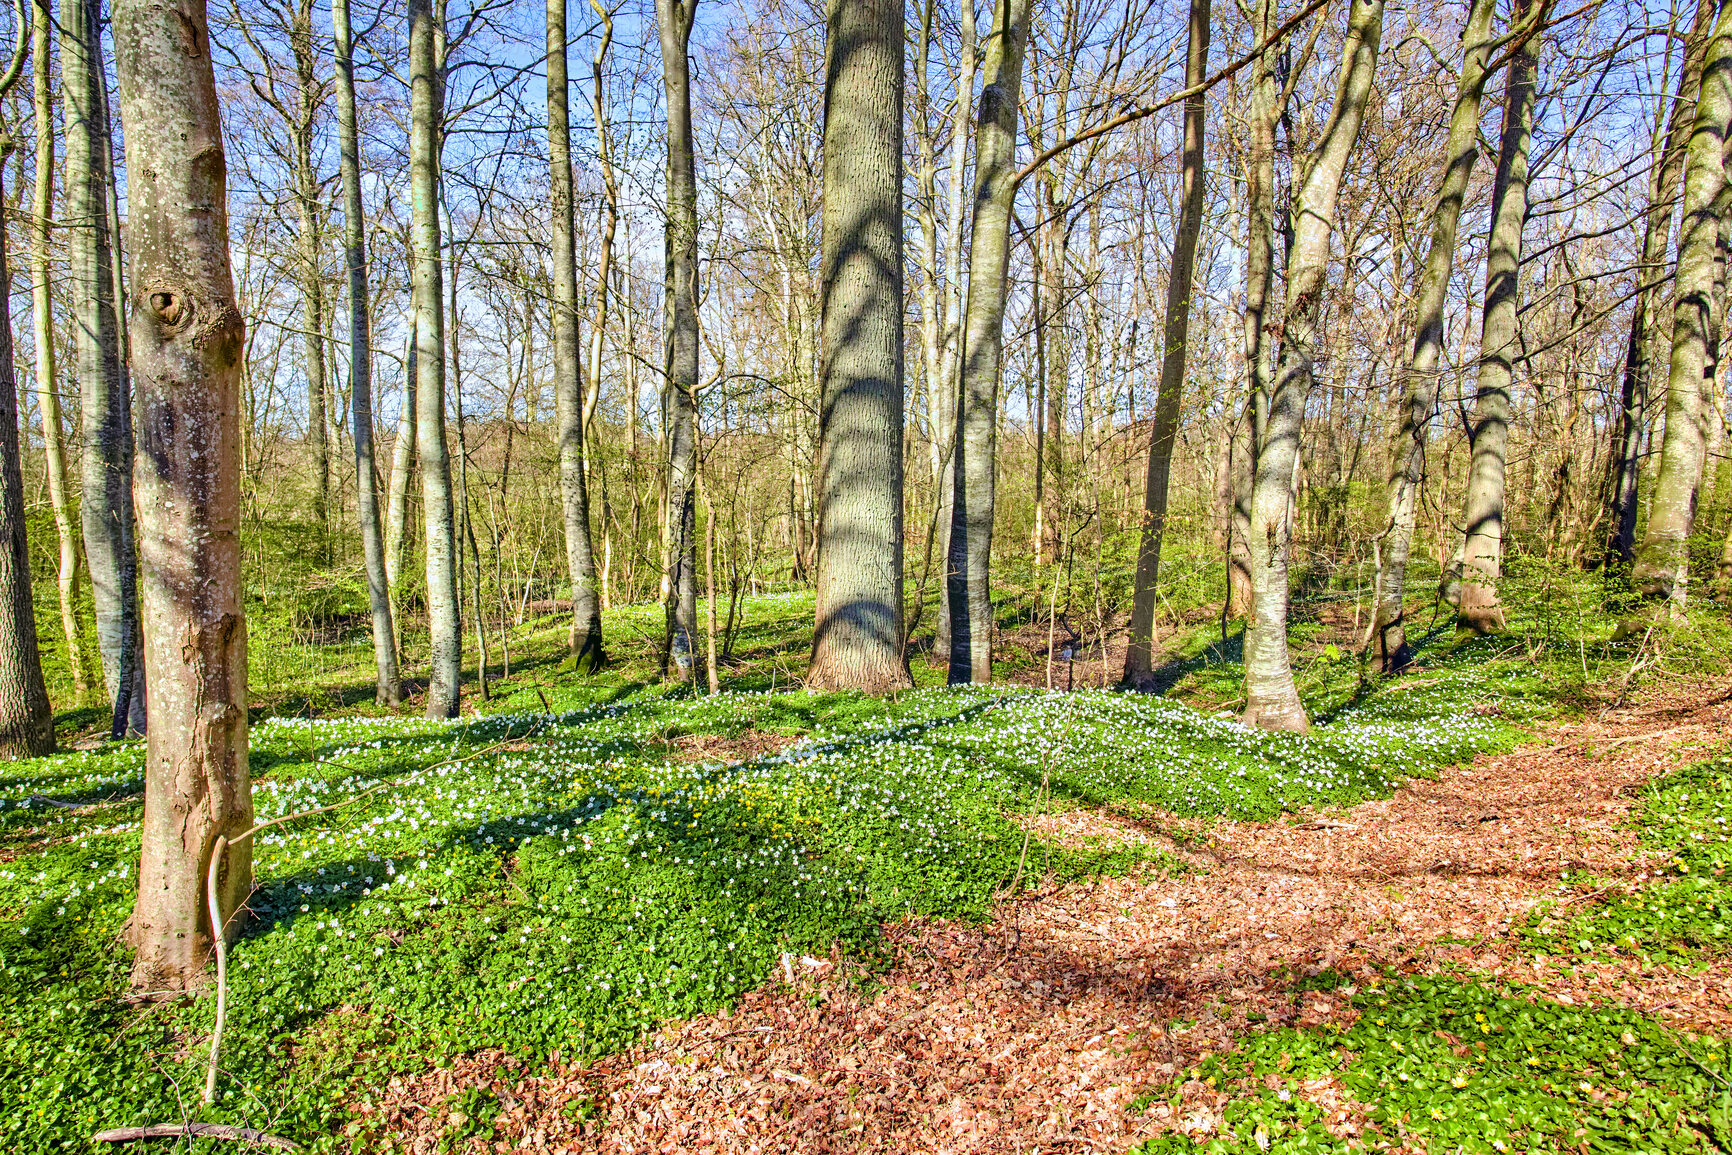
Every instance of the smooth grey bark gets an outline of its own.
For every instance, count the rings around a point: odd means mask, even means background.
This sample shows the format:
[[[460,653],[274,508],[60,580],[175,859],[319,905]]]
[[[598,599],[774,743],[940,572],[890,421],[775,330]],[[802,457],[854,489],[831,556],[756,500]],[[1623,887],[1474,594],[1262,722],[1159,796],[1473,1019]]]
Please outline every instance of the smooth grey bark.
[[[902,151],[904,101],[903,6],[890,0],[828,0],[823,155],[823,199],[817,575],[815,637],[806,683],[811,689],[880,692],[912,685],[902,650],[904,407]]]
[[[90,690],[76,610],[81,562],[79,533],[73,517],[57,368],[57,349],[53,321],[52,225],[55,147],[53,112],[52,12],[48,0],[32,0],[32,51],[35,163],[31,227],[31,266],[35,390],[42,422],[46,473],[58,547],[57,580],[61,625],[78,706],[87,703]]]
[[[231,840],[253,824],[247,745],[246,642],[240,545],[240,384],[245,332],[230,269],[223,138],[203,0],[116,0],[112,17],[125,132],[135,272],[128,316],[139,399],[141,445],[137,466],[145,608],[151,628],[146,647],[150,719],[138,899],[129,929],[136,952],[132,975],[134,989],[163,990],[197,985],[216,934],[235,935],[252,885],[250,843],[230,847],[215,877],[222,927],[212,927],[205,899],[206,870],[219,837]]]
[[[1537,34],[1513,49],[1506,76],[1504,118],[1493,195],[1481,347],[1471,441],[1469,471],[1464,498],[1464,537],[1457,616],[1459,626],[1483,634],[1503,629],[1504,622],[1495,587],[1501,572],[1505,507],[1505,479],[1514,363],[1519,332],[1519,280],[1523,234],[1528,208],[1528,173],[1539,43]],[[1512,14],[1512,24],[1525,21],[1534,6],[1523,3]]]
[[[1404,373],[1404,392],[1392,452],[1392,469],[1387,494],[1386,540],[1382,549],[1374,630],[1381,673],[1388,675],[1404,671],[1414,659],[1407,637],[1405,612],[1406,573],[1417,523],[1420,489],[1424,481],[1428,430],[1439,401],[1444,316],[1462,209],[1472,169],[1477,161],[1480,117],[1496,6],[1495,0],[1473,0],[1462,35],[1463,60],[1451,117],[1439,190],[1432,210],[1429,245],[1415,292],[1415,332]]]
[[[439,203],[440,108],[443,85],[437,61],[441,33],[429,0],[409,0],[411,105],[410,170],[413,239],[411,293],[416,349],[416,439],[421,477],[431,668],[425,711],[427,718],[455,717],[460,703],[462,639],[452,481],[445,424],[443,281]]]
[[[1384,0],[1352,0],[1333,109],[1317,145],[1306,161],[1294,197],[1292,242],[1288,259],[1286,304],[1281,331],[1281,352],[1269,397],[1268,413],[1255,466],[1247,543],[1253,596],[1244,649],[1246,705],[1242,721],[1266,729],[1305,731],[1310,726],[1293,679],[1287,640],[1288,580],[1292,495],[1305,409],[1313,386],[1318,324],[1336,208],[1345,167],[1357,140],[1372,87],[1384,16]]]
[[[313,165],[314,127],[323,98],[323,82],[318,75],[312,25],[312,0],[298,0],[289,34],[296,75],[296,100],[292,128],[300,252],[299,275],[302,308],[303,351],[308,403],[308,430],[314,482],[313,515],[323,534],[329,532],[330,460],[328,399],[330,390],[325,349],[326,317],[322,263],[324,244],[324,194]]]
[[[1163,354],[1146,474],[1144,504],[1123,678],[1127,684],[1144,689],[1153,671],[1153,632],[1162,544],[1167,516],[1172,459],[1178,432],[1187,358],[1190,305],[1205,202],[1205,93],[1199,91],[1185,101],[1182,164],[1182,204],[1179,225],[1173,239],[1166,308]],[[1185,88],[1200,87],[1207,75],[1210,29],[1210,0],[1191,0],[1189,22]]]
[[[64,132],[67,143],[65,231],[67,235],[69,292],[72,298],[83,451],[81,521],[105,683],[113,708],[112,732],[117,738],[142,727],[144,696],[132,479],[134,444],[130,387],[121,365],[116,319],[107,179],[109,131],[100,78],[102,64],[96,0],[69,0],[62,10],[61,39]]]
[[[1030,0],[996,0],[993,28],[988,38],[976,131],[976,172],[966,309],[963,318],[962,369],[952,456],[951,519],[945,571],[950,642],[948,680],[952,684],[990,681],[992,628],[990,562],[996,499],[997,404],[1003,360],[1003,327],[1007,296],[1012,214],[1016,195],[1016,152],[1021,81],[1030,14]]]
[[[1687,590],[1688,540],[1693,531],[1708,437],[1707,425],[1714,413],[1711,391],[1718,387],[1713,348],[1716,340],[1714,293],[1727,188],[1725,157],[1729,129],[1732,125],[1732,4],[1722,0],[1705,53],[1698,99],[1687,148],[1673,313],[1672,341],[1666,392],[1666,417],[1659,472],[1631,583],[1646,597],[1665,598],[1681,609]]]
[[[0,540],[0,668],[0,758],[12,759],[50,754],[55,746],[53,714],[41,668],[33,602],[18,418],[18,397],[10,307],[11,278],[4,231],[0,229]],[[21,39],[6,75],[0,78],[0,98],[18,81],[26,47]],[[0,177],[14,145],[9,134],[0,133]],[[4,187],[0,183],[0,203],[5,203]]]
[[[1655,119],[1654,166],[1650,176],[1648,209],[1637,276],[1641,285],[1633,305],[1622,379],[1619,410],[1608,463],[1608,529],[1602,564],[1627,570],[1634,565],[1642,458],[1651,434],[1651,387],[1660,308],[1664,301],[1664,286],[1656,283],[1668,262],[1670,236],[1684,164],[1687,139],[1693,125],[1708,35],[1718,7],[1714,0],[1699,0],[1693,25],[1686,39],[1676,89],[1663,118]]]
[[[580,355],[573,185],[569,119],[566,0],[546,0],[546,59],[552,229],[552,349],[559,479],[568,572],[572,585],[572,619],[569,642],[574,667],[581,672],[596,673],[605,665],[600,610],[591,533],[585,457],[585,377]]]
[[[349,293],[349,379],[357,485],[356,502],[368,590],[376,670],[375,703],[393,707],[402,701],[396,639],[384,542],[381,534],[372,404],[369,276],[366,256],[352,44],[348,0],[332,0],[340,168],[344,213],[344,244]]]
[[[699,329],[697,311],[697,202],[690,74],[688,48],[697,0],[655,0],[668,120],[667,215],[665,238],[665,322],[662,409],[666,462],[666,487],[663,595],[666,622],[660,670],[683,681],[694,678],[697,591],[695,487],[696,483],[696,396],[699,368]]]

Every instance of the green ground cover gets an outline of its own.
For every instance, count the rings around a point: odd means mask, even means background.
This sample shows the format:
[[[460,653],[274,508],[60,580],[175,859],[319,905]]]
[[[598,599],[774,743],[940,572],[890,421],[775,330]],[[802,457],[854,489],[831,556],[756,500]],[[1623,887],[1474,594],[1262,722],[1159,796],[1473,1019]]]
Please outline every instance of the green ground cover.
[[[1038,877],[1174,866],[1155,851],[1074,851],[1027,836],[1020,818],[1039,806],[1136,805],[1183,815],[1267,818],[1286,808],[1345,805],[1480,750],[1503,747],[1553,711],[1577,663],[1574,647],[1427,641],[1424,670],[1396,684],[1367,683],[1356,662],[1318,646],[1300,656],[1317,727],[1306,737],[1261,734],[1179,701],[1096,691],[1066,695],[1016,686],[917,689],[886,700],[785,690],[809,643],[810,596],[782,593],[749,603],[725,693],[710,698],[649,683],[657,607],[626,607],[608,615],[619,664],[590,683],[559,672],[557,627],[516,638],[517,669],[480,716],[449,723],[380,715],[365,703],[320,717],[262,716],[251,733],[261,819],[360,798],[354,805],[273,828],[256,845],[254,918],[234,951],[221,1097],[213,1109],[196,1106],[214,1001],[207,996],[135,1007],[119,1001],[127,977],[118,939],[132,902],[142,784],[138,743],[113,744],[9,767],[0,779],[0,1049],[0,1150],[82,1150],[97,1128],[191,1117],[256,1126],[329,1151],[366,1143],[344,1137],[345,1104],[361,1086],[460,1052],[495,1045],[530,1056],[604,1053],[664,1019],[722,1005],[767,978],[782,952],[844,952],[870,967],[884,922],[915,914],[981,917],[997,894]],[[1176,692],[1213,705],[1211,688],[1236,676],[1230,648],[1200,637],[1174,666]],[[357,689],[331,682],[289,704],[344,700]],[[1619,647],[1601,632],[1592,659],[1615,661]],[[729,741],[770,752],[735,759]]]

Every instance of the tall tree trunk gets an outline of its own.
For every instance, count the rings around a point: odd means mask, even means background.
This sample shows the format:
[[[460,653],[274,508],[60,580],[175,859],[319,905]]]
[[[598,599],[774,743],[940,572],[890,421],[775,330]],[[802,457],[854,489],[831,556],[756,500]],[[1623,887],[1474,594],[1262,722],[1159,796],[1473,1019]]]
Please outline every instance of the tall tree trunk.
[[[1652,172],[1638,278],[1639,288],[1632,310],[1618,414],[1608,466],[1609,516],[1603,563],[1627,569],[1634,565],[1640,477],[1645,446],[1651,434],[1650,393],[1653,372],[1653,351],[1665,287],[1657,283],[1667,263],[1670,235],[1689,134],[1694,121],[1708,35],[1718,7],[1715,0],[1699,0],[1693,25],[1685,43],[1676,90],[1663,117],[1656,117]]]
[[[33,97],[35,124],[35,174],[33,194],[31,263],[35,385],[42,422],[47,479],[58,545],[58,595],[62,629],[67,649],[67,661],[78,705],[87,704],[90,690],[76,610],[81,559],[78,529],[73,520],[59,388],[53,316],[51,236],[55,156],[52,85],[52,13],[48,0],[32,0]]]
[[[0,676],[0,760],[50,754],[55,744],[53,713],[41,670],[33,601],[18,418],[18,399],[10,309],[11,281],[4,230],[0,230],[0,539]],[[10,75],[0,79],[0,97],[16,82],[25,47],[20,43]],[[9,136],[0,136],[0,176],[13,145]],[[4,187],[0,184],[0,203],[4,203]]]
[[[1153,667],[1153,629],[1162,543],[1167,515],[1172,458],[1177,436],[1187,360],[1189,316],[1198,242],[1205,203],[1205,94],[1199,91],[1185,101],[1182,164],[1183,197],[1180,220],[1173,244],[1167,296],[1163,356],[1147,469],[1142,528],[1136,569],[1124,675],[1125,682],[1141,688],[1149,681]],[[1185,87],[1199,87],[1207,76],[1210,0],[1191,0]]]
[[[1029,0],[996,0],[994,26],[988,41],[976,131],[976,177],[966,312],[963,318],[963,364],[953,452],[952,513],[946,569],[950,632],[949,683],[990,682],[992,630],[990,560],[995,505],[997,405],[1003,357],[1003,327],[1007,296],[1012,211],[1017,190],[1015,178],[1021,76],[1029,23]]]
[[[1415,301],[1415,334],[1405,373],[1405,392],[1392,454],[1393,466],[1388,489],[1388,515],[1374,624],[1381,672],[1396,674],[1410,666],[1414,656],[1407,639],[1405,614],[1406,572],[1416,526],[1419,492],[1424,478],[1428,430],[1439,399],[1444,314],[1463,203],[1472,169],[1477,161],[1480,113],[1487,72],[1495,0],[1473,0],[1462,36],[1464,57],[1451,119],[1438,197],[1432,211],[1430,245],[1420,274]]]
[[[1705,54],[1699,96],[1688,143],[1675,290],[1672,341],[1666,399],[1666,420],[1660,467],[1644,537],[1632,575],[1633,584],[1645,597],[1666,597],[1678,608],[1684,603],[1687,581],[1688,539],[1693,531],[1707,438],[1707,424],[1715,411],[1708,391],[1719,386],[1711,352],[1716,338],[1713,295],[1720,244],[1721,215],[1727,210],[1726,145],[1732,121],[1732,4],[1722,0]]]
[[[570,143],[565,0],[546,0],[546,48],[548,132],[552,202],[553,373],[558,445],[558,464],[568,571],[572,586],[573,613],[569,644],[575,668],[587,673],[597,673],[605,663],[590,524],[584,441],[585,377],[580,359],[572,161]]]
[[[697,205],[691,91],[688,51],[696,0],[656,0],[668,118],[667,217],[665,240],[665,372],[663,398],[663,429],[667,455],[663,592],[666,628],[661,669],[666,677],[671,654],[675,676],[682,682],[693,677],[697,590],[695,524],[696,435],[696,392],[699,368],[699,333],[697,311]]]
[[[396,436],[393,443],[391,472],[388,485],[385,535],[385,561],[387,584],[395,600],[398,594],[408,514],[410,484],[417,456],[416,434],[417,414],[418,343],[412,308],[406,320],[404,388]],[[399,613],[394,602],[394,614]]]
[[[136,727],[135,699],[144,700],[132,484],[133,436],[130,390],[120,360],[115,308],[107,180],[109,135],[100,78],[102,61],[95,0],[70,0],[62,13],[62,54],[63,112],[67,150],[66,170],[69,285],[73,300],[83,448],[81,518],[105,682],[113,710],[112,731],[117,737]]]
[[[1296,191],[1280,359],[1270,393],[1268,413],[1256,462],[1247,542],[1252,582],[1252,605],[1245,646],[1246,724],[1269,729],[1306,731],[1309,723],[1294,683],[1287,642],[1288,576],[1292,498],[1304,414],[1313,384],[1318,319],[1328,266],[1331,234],[1343,175],[1357,138],[1371,91],[1384,14],[1384,0],[1353,0],[1332,113]]]
[[[332,0],[341,181],[344,209],[344,244],[349,286],[349,376],[357,484],[356,501],[368,589],[376,670],[376,704],[395,707],[401,700],[396,641],[384,543],[381,536],[374,444],[371,378],[370,290],[365,244],[352,47],[348,0]]]
[[[902,651],[904,409],[902,155],[904,71],[902,5],[885,0],[828,0],[824,129],[820,404],[816,629],[806,685],[817,690],[857,689],[873,694],[912,684]]]
[[[328,399],[331,392],[327,369],[325,333],[326,319],[322,262],[324,245],[324,195],[314,166],[315,130],[324,90],[317,69],[317,58],[313,32],[311,0],[298,0],[290,20],[289,37],[295,70],[296,104],[289,112],[298,232],[298,278],[302,308],[302,341],[307,394],[308,440],[313,478],[312,513],[328,558],[330,547],[330,460]]]
[[[146,614],[152,625],[146,656],[150,722],[138,897],[129,932],[137,952],[132,973],[134,989],[173,989],[198,983],[215,934],[234,935],[252,879],[250,842],[230,847],[216,873],[216,903],[224,924],[212,928],[205,899],[206,870],[219,838],[232,839],[253,824],[247,748],[246,641],[239,539],[240,366],[245,330],[230,272],[222,132],[203,0],[116,0],[114,30],[127,154],[137,293],[129,308],[143,443],[137,474]]]
[[[1243,352],[1247,384],[1246,404],[1233,441],[1233,496],[1229,525],[1227,614],[1248,619],[1251,610],[1253,582],[1249,544],[1255,471],[1269,405],[1269,390],[1274,371],[1274,345],[1269,331],[1274,281],[1275,189],[1276,130],[1285,102],[1277,72],[1277,55],[1270,51],[1252,65],[1246,170],[1246,208],[1245,307],[1242,319]],[[1261,42],[1273,32],[1278,22],[1274,0],[1259,0],[1254,38]]]
[[[438,44],[443,35],[428,0],[409,0],[411,101],[410,176],[412,202],[413,256],[411,291],[417,366],[416,435],[422,491],[431,664],[425,712],[428,718],[455,717],[459,708],[462,646],[452,483],[445,424],[443,284],[439,205],[439,166],[442,81],[438,64]]]
[[[1523,231],[1527,214],[1528,158],[1531,137],[1539,40],[1535,34],[1515,49],[1506,74],[1505,111],[1492,204],[1492,230],[1488,248],[1485,305],[1468,478],[1464,501],[1464,541],[1457,623],[1482,634],[1502,629],[1504,623],[1495,588],[1501,571],[1505,506],[1505,469],[1511,408],[1511,389],[1519,323],[1519,278]],[[1534,6],[1525,2],[1512,13],[1512,24],[1526,20]]]

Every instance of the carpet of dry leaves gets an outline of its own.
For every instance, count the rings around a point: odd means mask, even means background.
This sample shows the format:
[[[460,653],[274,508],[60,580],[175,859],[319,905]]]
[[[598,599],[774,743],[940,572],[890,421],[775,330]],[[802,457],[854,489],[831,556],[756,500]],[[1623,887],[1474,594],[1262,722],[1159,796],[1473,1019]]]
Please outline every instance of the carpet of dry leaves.
[[[1732,967],[1719,963],[1697,973],[1633,963],[1559,963],[1530,953],[1511,932],[1569,869],[1630,876],[1646,865],[1625,820],[1643,783],[1732,734],[1732,683],[1657,687],[1629,708],[1550,729],[1543,745],[1483,759],[1339,814],[1290,816],[1272,823],[1217,823],[1176,849],[1198,869],[1179,876],[1116,877],[1040,890],[1005,904],[987,925],[919,921],[888,928],[897,962],[867,983],[832,959],[784,957],[779,978],[731,1010],[672,1025],[632,1050],[588,1065],[521,1066],[514,1058],[486,1052],[390,1085],[369,1111],[404,1151],[433,1152],[452,1123],[447,1099],[468,1087],[490,1086],[503,1105],[493,1140],[471,1140],[472,1150],[607,1153],[931,1152],[937,1155],[995,1152],[1122,1152],[1160,1129],[1208,1130],[1224,1097],[1192,1081],[1179,1108],[1132,1109],[1132,1100],[1249,1029],[1347,1020],[1346,1000],[1296,989],[1297,980],[1328,967],[1347,975],[1464,967],[1536,986],[1569,1005],[1617,1001],[1698,1030],[1732,1031]],[[1040,819],[1042,831],[1060,839],[1163,839],[1159,832],[1115,816],[1079,812]],[[1342,1102],[1333,1129],[1351,1135],[1357,1108]]]

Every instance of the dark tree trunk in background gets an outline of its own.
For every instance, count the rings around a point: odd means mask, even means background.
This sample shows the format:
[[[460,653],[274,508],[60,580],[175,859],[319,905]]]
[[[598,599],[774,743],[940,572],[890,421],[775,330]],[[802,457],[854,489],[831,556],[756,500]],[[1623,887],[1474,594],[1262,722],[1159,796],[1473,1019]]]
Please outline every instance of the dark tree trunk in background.
[[[459,708],[462,646],[452,482],[445,424],[443,281],[439,207],[440,108],[443,85],[438,66],[438,43],[442,35],[428,0],[409,0],[411,108],[410,177],[412,203],[413,259],[411,291],[417,366],[416,435],[422,491],[431,669],[425,712],[428,718],[455,717]]]
[[[67,153],[65,173],[69,295],[72,299],[83,449],[81,519],[106,688],[114,708],[112,730],[116,737],[141,728],[144,718],[132,470],[134,446],[130,390],[121,362],[116,320],[107,178],[110,138],[100,75],[102,64],[96,0],[70,0],[61,11],[63,107]]]
[[[1030,0],[997,0],[993,29],[988,41],[976,134],[976,183],[966,311],[963,317],[961,390],[955,420],[950,527],[946,566],[949,646],[949,683],[990,682],[992,629],[990,563],[995,507],[997,403],[1002,372],[1004,315],[1008,296],[1008,266],[1015,185],[1018,110],[1024,52],[1028,34]]]
[[[1185,101],[1182,164],[1182,209],[1173,245],[1166,308],[1163,358],[1150,444],[1143,513],[1123,681],[1135,687],[1145,688],[1153,671],[1153,631],[1162,543],[1167,515],[1172,458],[1178,434],[1181,400],[1185,381],[1191,297],[1205,202],[1205,93],[1199,92]],[[1207,76],[1210,29],[1210,0],[1191,0],[1185,88],[1200,86]]]
[[[152,626],[146,652],[150,719],[138,900],[129,930],[137,953],[132,974],[134,989],[175,989],[198,984],[215,934],[233,935],[252,881],[250,843],[229,848],[215,879],[223,927],[212,927],[205,899],[206,870],[219,836],[229,840],[252,826],[253,811],[247,752],[246,639],[238,526],[240,514],[240,381],[244,334],[230,270],[223,139],[203,0],[116,0],[114,30],[128,163],[130,220],[135,240],[135,292],[128,309],[140,399],[141,452],[137,469],[146,616]]]
[[[585,378],[580,359],[572,161],[570,143],[565,0],[546,0],[548,140],[552,199],[553,363],[559,470],[564,534],[573,608],[569,647],[576,669],[593,674],[605,665],[600,610],[590,526],[584,440]]]
[[[699,369],[699,330],[697,312],[697,202],[691,90],[688,50],[696,0],[657,0],[656,6],[668,119],[667,195],[668,209],[665,238],[665,377],[663,391],[663,415],[667,452],[667,476],[663,594],[666,624],[661,672],[667,677],[670,658],[676,679],[683,681],[693,678],[697,586],[695,525],[696,445],[696,393]]]
[[[903,6],[886,0],[829,0],[824,126],[820,406],[816,626],[807,684],[811,689],[883,692],[912,684],[902,650],[904,407],[902,149],[904,76]]]
[[[344,216],[344,241],[349,290],[349,376],[357,482],[357,506],[369,598],[376,669],[376,703],[392,707],[401,701],[396,641],[378,498],[378,476],[375,462],[371,380],[371,339],[369,317],[369,280],[366,256],[351,34],[347,0],[332,0],[337,89],[339,147]]]

